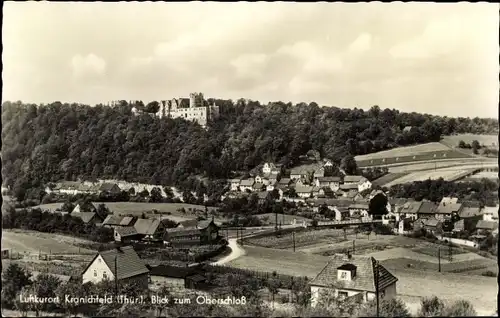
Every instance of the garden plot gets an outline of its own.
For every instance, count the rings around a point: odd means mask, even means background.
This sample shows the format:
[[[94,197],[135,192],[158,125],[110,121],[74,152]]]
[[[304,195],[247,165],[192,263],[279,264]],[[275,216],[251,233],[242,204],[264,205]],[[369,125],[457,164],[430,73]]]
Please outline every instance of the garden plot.
[[[419,181],[424,181],[429,179],[434,180],[442,178],[446,181],[452,181],[464,174],[470,173],[470,170],[464,169],[439,169],[437,170],[423,171],[411,173],[407,175],[385,184],[386,187],[390,187],[394,185],[414,182]]]
[[[309,246],[317,244],[334,243],[344,241],[344,233],[342,230],[332,229],[326,229],[324,230],[301,231],[295,233],[295,244],[296,248],[299,247]],[[280,236],[271,235],[262,237],[246,239],[245,243],[257,246],[264,247],[282,249],[286,249],[293,248],[293,233],[287,233]]]

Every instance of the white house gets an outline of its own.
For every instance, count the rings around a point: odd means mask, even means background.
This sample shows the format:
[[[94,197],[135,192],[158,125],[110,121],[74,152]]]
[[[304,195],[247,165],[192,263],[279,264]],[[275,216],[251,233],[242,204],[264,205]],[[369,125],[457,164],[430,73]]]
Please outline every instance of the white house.
[[[266,162],[263,167],[262,170],[263,173],[266,174],[270,174],[275,173],[273,174],[278,174],[279,172],[278,166],[273,163],[268,163]]]
[[[361,176],[346,175],[344,178],[344,184],[356,184],[358,187],[358,191],[361,192],[371,188],[372,187],[372,183],[367,179],[365,177]]]
[[[481,213],[483,217],[482,219],[485,221],[493,221],[498,223],[498,215],[499,207],[498,205],[495,207],[484,207],[481,211]]]
[[[378,271],[378,288],[380,300],[387,300],[395,297],[397,293],[396,288],[397,278],[381,265],[377,265],[377,261],[373,257],[336,254],[310,283],[311,293],[311,306],[314,307],[318,304],[323,291],[330,292],[336,297],[343,299],[355,296],[362,302],[370,301],[375,299],[377,290],[376,285],[377,280],[375,275]]]
[[[230,186],[230,190],[233,191],[237,191],[240,185],[241,179],[231,179],[229,180]]]
[[[368,217],[369,205],[368,203],[357,203],[349,206],[349,209],[348,207],[350,217],[359,218],[364,217]]]
[[[300,198],[309,198],[311,195],[313,191],[313,187],[311,186],[305,186],[297,185],[295,189],[295,190],[297,194]]]
[[[90,282],[95,284],[107,279],[112,281],[116,280],[126,282],[135,282],[144,288],[148,288],[149,273],[148,269],[135,251],[132,246],[126,246],[98,253],[88,265],[82,275],[82,283],[86,283]]]
[[[335,192],[339,190],[341,178],[339,177],[318,177],[320,178],[316,178],[314,182],[317,187],[329,187]]]

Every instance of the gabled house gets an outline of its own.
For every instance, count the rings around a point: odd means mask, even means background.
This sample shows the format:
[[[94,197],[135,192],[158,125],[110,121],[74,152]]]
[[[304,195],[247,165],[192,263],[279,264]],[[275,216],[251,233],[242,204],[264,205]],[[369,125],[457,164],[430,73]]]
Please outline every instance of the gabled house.
[[[133,226],[135,223],[137,219],[137,217],[128,216],[124,216],[122,220],[120,222],[120,226]]]
[[[255,181],[254,187],[255,185],[256,184],[261,184],[268,185],[269,183],[269,178],[265,176],[263,176],[257,175],[257,177],[256,175],[254,179]]]
[[[432,202],[422,202],[419,207],[417,211],[417,217],[420,218],[429,218],[444,219],[443,214],[438,213],[437,210],[437,205]]]
[[[493,221],[498,223],[499,218],[498,217],[499,206],[498,205],[494,207],[486,206],[481,210],[482,219],[486,221]]]
[[[310,198],[313,191],[313,187],[311,186],[296,185],[295,190],[298,196],[302,198]]]
[[[158,219],[137,219],[137,220],[134,225],[134,227],[138,234],[139,234],[143,235],[145,239],[151,240],[154,239],[159,238],[159,235],[163,234],[163,233],[165,229],[164,224]]]
[[[355,204],[351,204],[348,208],[349,213],[350,217],[355,218],[367,217],[370,215],[368,214],[369,208],[369,204],[367,203],[359,203]]]
[[[410,218],[408,219],[416,220],[418,217],[418,212],[422,203],[423,202],[413,201],[406,201],[408,202],[404,203],[399,212],[396,212],[396,214],[397,220],[405,218],[405,219]]]
[[[451,216],[455,213],[460,214],[460,210],[462,209],[462,204],[458,203],[453,203],[443,202],[443,200],[442,200],[435,210],[436,218],[442,219],[447,218],[451,218]]]
[[[339,186],[339,190],[343,192],[347,192],[353,190],[355,190],[357,193],[358,187],[356,184],[342,184]]]
[[[113,195],[119,194],[121,191],[120,187],[115,183],[102,183],[99,189],[100,193],[104,193],[108,194]]]
[[[477,235],[497,234],[498,234],[498,223],[491,221],[479,220],[476,225]]]
[[[84,224],[102,224],[104,220],[95,212],[72,212],[71,215],[72,217],[76,217],[81,219],[82,220]]]
[[[123,217],[112,214],[109,214],[102,223],[102,226],[107,227],[113,228],[121,226],[121,222],[123,219]]]
[[[219,239],[219,233],[220,227],[216,225],[213,219],[208,221],[199,221],[195,228],[180,228],[166,229],[163,238],[164,243],[171,245],[202,245],[216,243]]]
[[[281,186],[286,186],[286,187],[290,185],[291,181],[291,179],[289,178],[282,178],[278,181],[278,185]]]
[[[341,177],[321,177],[315,179],[315,185],[318,187],[328,187],[332,189],[332,191],[337,192],[340,186]]]
[[[443,230],[443,222],[440,220],[433,218],[429,218],[431,219],[424,219],[423,222],[423,228],[427,231],[435,235],[439,235],[442,234]]]
[[[196,228],[198,224],[198,220],[196,219],[190,219],[192,220],[187,220],[179,222],[177,228],[182,228],[187,229],[192,228]]]
[[[237,191],[239,189],[241,181],[241,179],[230,179],[229,182],[230,186],[230,190],[233,191]]]
[[[324,167],[319,167],[318,169],[314,170],[313,177],[314,178],[323,178],[325,175],[325,171]]]
[[[99,252],[88,265],[82,274],[82,283],[98,283],[104,280],[117,281],[129,283],[134,282],[140,287],[147,289],[149,280],[149,271],[132,246],[125,246],[106,251]]]
[[[133,226],[118,226],[114,228],[114,239],[116,242],[129,243],[132,241],[137,241],[141,240],[144,236],[144,235],[139,234]]]
[[[245,179],[241,181],[240,186],[240,190],[244,192],[245,191],[253,191],[253,187],[255,183],[255,180],[253,179]]]
[[[273,163],[265,163],[262,169],[262,173],[269,175],[274,173],[275,174],[279,174],[279,173],[281,169],[281,165],[277,165]]]
[[[353,184],[357,185],[358,191],[362,192],[372,187],[372,183],[369,180],[362,176],[354,175],[346,175],[345,177],[344,175],[343,183],[346,184]]]
[[[387,300],[396,297],[397,292],[396,289],[397,278],[381,265],[377,265],[377,261],[372,257],[357,255],[342,255],[336,254],[332,258],[315,278],[310,282],[311,294],[311,306],[315,307],[320,299],[323,290],[328,290],[334,293],[337,298],[344,299],[356,296],[363,302],[374,300],[378,289],[380,300]]]
[[[78,203],[72,211],[72,213],[85,212],[94,212],[97,210],[95,206],[91,202],[87,201],[83,201],[79,203]]]

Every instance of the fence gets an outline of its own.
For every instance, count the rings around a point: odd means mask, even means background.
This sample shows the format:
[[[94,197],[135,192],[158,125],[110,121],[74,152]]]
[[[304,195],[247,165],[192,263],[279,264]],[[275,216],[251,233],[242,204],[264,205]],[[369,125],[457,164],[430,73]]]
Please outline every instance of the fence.
[[[41,252],[20,251],[12,249],[8,249],[8,253],[2,256],[4,259],[17,260],[24,259],[22,260],[43,261],[50,261],[54,260],[69,261],[75,262],[76,261],[87,262],[96,253],[91,253],[87,252],[78,254],[64,253],[45,253]]]

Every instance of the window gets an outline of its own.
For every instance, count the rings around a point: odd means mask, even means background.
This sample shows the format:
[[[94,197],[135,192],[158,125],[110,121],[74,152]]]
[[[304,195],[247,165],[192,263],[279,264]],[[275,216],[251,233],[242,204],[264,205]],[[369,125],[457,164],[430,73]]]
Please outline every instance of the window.
[[[107,273],[105,272],[103,272],[103,278],[106,279],[107,279]]]
[[[94,277],[97,277],[97,270],[94,270]]]

